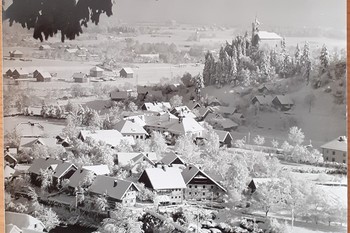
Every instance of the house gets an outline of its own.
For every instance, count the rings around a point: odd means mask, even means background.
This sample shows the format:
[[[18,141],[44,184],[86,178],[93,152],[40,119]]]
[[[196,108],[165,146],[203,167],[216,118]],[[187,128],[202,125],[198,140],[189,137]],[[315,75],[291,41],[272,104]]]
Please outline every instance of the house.
[[[227,191],[222,185],[217,182],[206,173],[198,167],[192,164],[191,164],[182,171],[182,175],[185,182],[187,188],[184,193],[186,200],[208,200],[223,201],[223,196]]]
[[[112,91],[110,94],[110,96],[111,100],[116,101],[124,101],[128,99],[129,95],[127,91]]]
[[[219,140],[220,146],[227,146],[228,148],[232,146],[233,138],[231,134],[229,133],[231,132],[220,130],[214,130],[215,133],[219,136]]]
[[[5,76],[8,77],[12,77],[13,73],[15,69],[10,69],[12,68],[8,69],[5,73]]]
[[[5,227],[5,233],[22,233],[22,230],[17,227],[16,225],[10,224],[6,224]]]
[[[163,99],[163,95],[162,91],[158,90],[152,90],[148,92],[144,95],[144,99],[142,100],[155,101],[161,101]]]
[[[229,117],[233,115],[233,114],[237,112],[237,109],[234,107],[227,107],[223,106],[220,106],[216,107],[218,113],[225,117]]]
[[[40,45],[39,48],[39,50],[50,50],[53,48],[49,45]]]
[[[22,54],[24,53],[18,50],[14,50],[9,52],[10,56],[10,57],[15,58],[22,58],[24,54]]]
[[[7,211],[5,211],[5,214],[6,224],[9,225],[11,224],[22,230],[23,233],[28,232],[44,232],[46,228],[44,224],[39,220],[27,214]]]
[[[93,77],[101,77],[103,74],[104,69],[103,71],[103,69],[97,66],[95,66],[91,68],[90,71],[90,76]]]
[[[267,94],[271,94],[271,93],[273,90],[273,86],[268,84],[263,84],[259,86],[258,89],[259,92],[266,95]]]
[[[131,165],[130,170],[131,173],[138,173],[137,171],[139,167],[140,166],[145,167],[152,167],[154,166],[156,161],[157,161],[157,157],[156,153],[152,152],[118,152],[116,156],[116,158],[115,162],[118,166],[125,167]]]
[[[139,190],[133,182],[122,180],[112,177],[98,175],[93,182],[88,191],[91,196],[105,196],[107,200],[110,209],[114,209],[117,203],[122,203],[123,206],[134,206],[136,203],[136,195]]]
[[[222,116],[217,114],[211,113],[212,114],[208,114],[207,119],[206,117],[205,121],[212,125],[215,129],[221,129],[219,130],[230,131],[235,130],[238,128],[238,124],[231,120],[227,118],[222,118]]]
[[[26,148],[32,148],[36,145],[40,145],[49,147],[50,148],[57,148],[61,146],[62,145],[57,143],[57,139],[53,138],[36,138],[30,137],[24,138],[23,136],[20,140],[19,148],[21,149]]]
[[[178,117],[187,117],[196,118],[196,115],[186,106],[180,106],[176,107],[173,107],[170,112],[172,114],[173,114]]]
[[[186,164],[184,160],[176,153],[172,152],[167,152],[169,153],[165,153],[165,155],[159,162],[167,166],[186,166]]]
[[[248,183],[248,188],[251,194],[255,192],[260,187],[267,184],[271,182],[276,182],[280,180],[277,178],[253,178],[249,184]]]
[[[119,73],[120,75],[120,77],[125,78],[133,78],[134,72],[131,68],[127,67],[123,68],[122,68]]]
[[[194,137],[199,138],[203,136],[204,129],[195,119],[191,118],[185,118],[180,118],[167,128],[167,131],[173,136],[181,136],[189,133]]]
[[[347,152],[347,137],[345,136],[339,136],[339,137],[331,141],[326,143],[321,146],[323,158],[325,162],[332,162],[343,163],[347,164],[348,159]]]
[[[31,178],[31,182],[36,185],[39,186],[41,185],[41,181],[37,178],[39,178],[41,174],[41,170],[44,170],[49,169],[53,171],[56,169],[58,163],[61,161],[49,158],[37,158],[39,159],[35,159],[30,167],[29,166],[28,173],[29,173]]]
[[[232,116],[233,120],[237,123],[240,124],[244,124],[245,120],[245,118],[243,114],[241,113],[234,113]]]
[[[268,46],[272,48],[273,48],[281,44],[281,42],[283,39],[282,37],[277,34],[273,32],[263,31],[259,31],[257,34],[257,39],[260,46]]]
[[[52,75],[48,72],[40,72],[38,73],[37,73],[35,77],[38,83],[39,82],[50,82],[52,78]]]
[[[141,107],[141,109],[145,111],[156,112],[163,112],[168,111],[171,107],[170,103],[168,102],[145,102]]]
[[[196,116],[196,120],[201,121],[202,121],[211,113],[213,113],[213,109],[209,107],[199,107],[195,109],[194,113]]]
[[[4,151],[4,158],[5,164],[7,164],[11,166],[11,167],[15,167],[17,163],[17,159],[16,158],[18,153],[18,149],[16,148],[5,147],[7,148]]]
[[[134,139],[131,137],[125,137],[117,130],[97,130],[93,131],[85,130],[81,130],[78,136],[78,139],[82,140],[83,142],[88,138],[90,138],[98,142],[101,141],[110,146],[113,148],[117,147],[122,141],[125,141],[132,145],[136,144],[135,143]]]
[[[196,109],[196,108],[200,108],[201,106],[201,104],[194,100],[190,101],[185,105],[191,110]]]
[[[29,72],[26,70],[19,68],[21,69],[15,69],[12,74],[12,77],[15,79],[28,79],[29,75]]]
[[[146,123],[145,120],[145,113],[141,112],[122,112],[122,114],[121,114],[124,120],[130,120],[135,122],[135,123],[140,125],[140,126],[144,127]]]
[[[80,72],[78,73],[74,73],[72,77],[74,80],[74,82],[79,83],[87,83],[89,82],[89,78],[88,78],[87,74]]]
[[[55,186],[55,187],[59,184],[61,184],[62,180],[67,179],[68,179],[74,174],[77,169],[77,167],[73,164],[69,162],[63,161],[59,161],[57,164],[56,168],[54,169],[53,178],[53,186]]]
[[[39,123],[32,122],[28,122],[26,123],[21,123],[17,124],[16,128],[15,128],[17,132],[21,135],[22,138],[25,137],[37,138],[42,136],[44,133],[44,127]]]
[[[258,95],[256,96],[251,100],[252,104],[262,106],[267,106],[272,104],[273,97],[269,95]]]
[[[110,171],[107,165],[106,165],[100,164],[102,165],[96,165],[82,166],[82,169],[89,170],[87,171],[92,171],[94,174],[99,175],[106,175],[110,174]]]
[[[149,135],[148,134],[144,128],[138,124],[131,120],[122,120],[115,124],[114,129],[118,130],[124,137],[128,137],[129,136],[134,138],[135,139],[147,139],[145,138]]]
[[[236,130],[238,126],[238,124],[237,124],[233,121],[229,119],[223,119],[219,121],[218,122],[220,126],[223,130],[228,131]]]
[[[91,166],[83,166],[75,171],[69,179],[69,181],[68,185],[73,193],[80,187],[84,187],[85,188],[90,186],[97,175],[109,175],[110,171],[107,165],[93,165]]]
[[[159,165],[154,168],[146,168],[140,177],[138,181],[145,184],[145,186],[155,192],[157,199],[161,199],[161,204],[178,204],[182,203],[183,199],[183,190],[187,187],[183,179],[180,168],[174,167],[170,167],[163,165]]]
[[[281,95],[277,95],[272,101],[272,102],[275,107],[276,108],[280,110],[285,111],[289,110],[294,106],[294,102],[288,97],[290,96]]]
[[[210,98],[207,103],[207,106],[212,106],[210,107],[217,106],[222,106],[222,104],[216,97],[214,98]]]

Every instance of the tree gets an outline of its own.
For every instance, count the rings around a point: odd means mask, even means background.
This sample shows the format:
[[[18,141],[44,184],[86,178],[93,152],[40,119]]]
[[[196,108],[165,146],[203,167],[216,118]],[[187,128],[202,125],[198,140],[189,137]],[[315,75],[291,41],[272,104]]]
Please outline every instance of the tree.
[[[330,58],[328,50],[325,44],[322,47],[320,57],[319,56],[320,62],[320,73],[321,75],[325,73],[328,69],[330,62]]]
[[[176,95],[172,97],[169,101],[172,107],[178,107],[183,105],[182,98],[183,100],[183,97],[178,95]]]
[[[157,155],[159,159],[161,155],[161,154],[166,151],[167,147],[166,141],[164,135],[159,132],[153,131],[151,134],[151,145],[152,151],[154,151]]]
[[[311,93],[305,96],[305,103],[308,105],[309,109],[309,113],[311,113],[311,109],[315,104],[316,100],[316,96],[312,93]]]
[[[257,135],[253,140],[256,145],[261,146],[265,144],[265,138],[259,135]]]
[[[311,61],[310,50],[308,42],[304,45],[302,56],[301,54],[300,62],[303,70],[303,75],[306,80],[308,86],[310,80],[311,70]]]
[[[214,157],[218,155],[220,146],[219,137],[217,133],[212,129],[210,129],[207,131],[206,138],[204,146],[204,150],[208,156]]]
[[[48,190],[52,184],[53,182],[53,176],[54,172],[53,170],[48,168],[48,169],[43,170],[42,168],[40,171],[40,176],[38,176],[38,178],[41,182],[41,188],[44,190]]]
[[[203,78],[199,73],[196,77],[195,75],[195,89],[196,97],[197,101],[200,101],[202,96],[201,95],[201,91],[204,86],[204,83]]]
[[[297,128],[299,127],[293,126],[295,127],[291,127],[289,131],[288,138],[291,143],[295,145],[299,145],[303,143],[304,141],[305,136],[301,129]]]
[[[181,135],[176,141],[176,143],[174,149],[177,152],[183,157],[183,159],[189,162],[195,162],[199,160],[199,149],[198,147],[194,142],[191,134],[184,134],[186,135]]]
[[[95,205],[97,209],[97,210],[102,211],[106,211],[107,207],[108,209],[108,205],[107,198],[104,196],[100,196],[96,198],[95,201]]]
[[[271,142],[272,147],[274,148],[278,148],[279,144],[280,143],[276,140],[274,138]]]
[[[3,8],[3,20],[9,19],[10,26],[12,26],[14,22],[21,24],[22,28],[34,29],[33,35],[34,39],[40,39],[40,41],[46,40],[50,37],[52,37],[60,31],[61,33],[61,40],[63,43],[65,39],[73,40],[82,33],[82,26],[87,27],[88,23],[90,20],[97,25],[101,14],[105,14],[108,16],[112,16],[112,10],[113,0],[107,0],[92,1],[82,0],[75,1],[71,0],[63,0],[59,2],[52,0],[48,1],[40,0],[36,1],[28,0],[19,1],[15,0],[4,12]]]
[[[50,208],[48,208],[40,204],[36,201],[34,201],[31,206],[32,211],[30,211],[30,214],[42,221],[48,231],[49,231],[54,228],[60,224],[60,221],[57,214]]]

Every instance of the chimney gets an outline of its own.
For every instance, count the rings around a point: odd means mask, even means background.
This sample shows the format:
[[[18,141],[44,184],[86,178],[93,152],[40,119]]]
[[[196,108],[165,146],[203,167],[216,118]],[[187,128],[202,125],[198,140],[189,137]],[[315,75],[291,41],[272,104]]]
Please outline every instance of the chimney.
[[[6,151],[9,152],[9,146],[6,146]]]
[[[118,185],[118,181],[116,180],[114,180],[114,184],[113,187],[116,187]]]

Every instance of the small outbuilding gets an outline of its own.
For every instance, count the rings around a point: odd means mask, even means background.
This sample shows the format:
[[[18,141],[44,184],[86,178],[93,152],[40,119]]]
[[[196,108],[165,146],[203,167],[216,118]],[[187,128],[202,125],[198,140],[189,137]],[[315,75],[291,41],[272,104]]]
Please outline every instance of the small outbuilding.
[[[9,52],[10,53],[10,57],[15,58],[22,58],[24,54],[22,54],[24,53],[18,50],[14,50]]]
[[[120,77],[125,78],[133,78],[134,72],[131,68],[127,67],[126,68],[122,68],[119,73],[120,73]]]
[[[40,72],[36,75],[35,79],[36,77],[37,82],[51,82],[52,77],[50,73],[48,72]]]
[[[272,101],[273,105],[278,109],[282,111],[286,111],[291,109],[294,105],[294,102],[288,97],[290,96],[281,95],[277,95]]]
[[[103,71],[103,69],[97,66],[94,66],[94,67],[90,69],[90,76],[93,77],[101,77],[103,74],[104,69]]]
[[[89,81],[89,77],[88,79],[87,74],[80,72],[78,73],[74,73],[72,77],[73,77],[74,81],[74,82],[79,83],[88,83]]]

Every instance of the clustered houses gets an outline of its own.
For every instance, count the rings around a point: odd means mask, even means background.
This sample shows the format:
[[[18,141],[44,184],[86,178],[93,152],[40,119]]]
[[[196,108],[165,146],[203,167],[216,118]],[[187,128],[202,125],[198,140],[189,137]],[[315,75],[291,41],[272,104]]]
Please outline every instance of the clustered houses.
[[[38,82],[51,82],[54,75],[46,71],[40,70],[38,70],[38,69],[33,72],[32,72],[29,70],[20,68],[18,69],[10,69],[6,71],[5,76],[7,78],[11,78],[16,81],[20,81],[21,80],[26,81],[30,81],[35,79]]]
[[[278,95],[274,96],[270,95],[258,95],[254,97],[251,99],[252,104],[259,106],[272,106],[281,111],[287,111],[291,109],[294,105],[294,103],[292,99],[288,96],[284,95]]]

